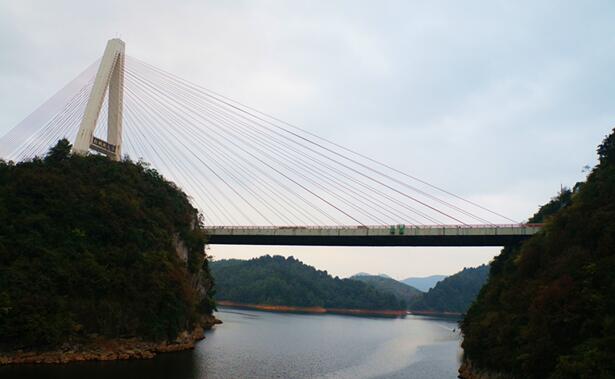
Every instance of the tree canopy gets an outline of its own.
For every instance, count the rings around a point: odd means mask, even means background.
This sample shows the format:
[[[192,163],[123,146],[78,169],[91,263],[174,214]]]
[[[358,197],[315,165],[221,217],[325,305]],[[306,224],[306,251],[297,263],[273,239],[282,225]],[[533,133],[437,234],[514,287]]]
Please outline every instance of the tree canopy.
[[[440,312],[465,313],[472,303],[487,280],[489,273],[489,265],[482,265],[475,268],[467,268],[440,281],[426,293],[421,296],[416,298],[410,305],[410,310],[422,310]]]
[[[229,260],[213,261],[211,265],[213,275],[216,280],[218,300],[226,300],[249,304],[260,304],[293,306],[335,308],[367,309],[374,310],[379,309],[396,310],[405,308],[405,303],[396,298],[393,294],[382,292],[365,283],[349,279],[341,279],[330,275],[325,271],[317,270],[292,257],[272,256],[267,255],[249,260]]]
[[[530,220],[546,221],[543,231],[520,246],[506,247],[493,262],[489,279],[461,324],[464,336],[463,345],[465,356],[478,368],[507,373],[526,378],[612,378],[615,370],[615,275],[615,129],[598,148],[599,164],[590,172],[585,183],[575,186],[575,191],[563,191]]]
[[[407,305],[410,304],[418,298],[420,298],[423,294],[421,291],[411,286],[398,281],[389,277],[385,277],[380,275],[358,274],[351,277],[351,279],[364,282],[383,292],[390,293],[396,296],[402,303]]]
[[[191,328],[202,314],[212,314],[212,284],[204,253],[205,235],[200,225],[198,214],[182,191],[145,164],[126,160],[115,162],[101,156],[71,156],[69,141],[61,140],[45,157],[15,164],[0,161],[0,349],[8,349],[53,346],[91,333],[110,337],[137,336],[152,339],[173,338],[179,331]],[[184,259],[178,253],[178,249],[186,252]]]

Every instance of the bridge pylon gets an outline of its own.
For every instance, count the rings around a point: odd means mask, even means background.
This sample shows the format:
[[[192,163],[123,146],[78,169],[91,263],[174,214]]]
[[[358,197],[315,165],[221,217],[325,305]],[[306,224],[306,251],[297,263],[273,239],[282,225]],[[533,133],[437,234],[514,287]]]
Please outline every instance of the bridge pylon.
[[[97,72],[73,147],[73,154],[86,155],[91,149],[105,155],[114,160],[121,160],[122,132],[123,92],[124,78],[125,44],[121,39],[110,39],[107,44]],[[95,137],[94,132],[107,91],[108,95],[107,141]]]

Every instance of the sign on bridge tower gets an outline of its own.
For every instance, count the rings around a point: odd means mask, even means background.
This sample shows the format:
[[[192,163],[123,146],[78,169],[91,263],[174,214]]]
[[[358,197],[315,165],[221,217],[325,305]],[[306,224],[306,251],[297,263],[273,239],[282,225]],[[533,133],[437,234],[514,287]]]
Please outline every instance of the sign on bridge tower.
[[[88,153],[90,149],[106,155],[111,159],[120,160],[121,156],[122,138],[123,85],[124,77],[125,43],[119,39],[112,39],[108,42],[97,73],[80,125],[73,148],[74,153],[84,155]],[[107,91],[108,97],[107,141],[94,137],[94,132]]]

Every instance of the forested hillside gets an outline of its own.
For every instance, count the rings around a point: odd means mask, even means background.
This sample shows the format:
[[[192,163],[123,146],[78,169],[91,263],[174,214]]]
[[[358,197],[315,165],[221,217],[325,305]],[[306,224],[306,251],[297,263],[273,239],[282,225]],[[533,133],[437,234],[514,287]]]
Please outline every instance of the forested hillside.
[[[519,247],[506,247],[492,264],[490,279],[462,322],[463,342],[466,363],[462,369],[484,370],[510,374],[522,378],[612,378],[615,374],[615,225],[615,129],[598,148],[599,163],[589,174],[585,183],[576,185],[572,191],[564,191],[541,209],[530,221],[546,221],[543,231]]]
[[[115,162],[100,156],[71,156],[69,141],[61,140],[44,158],[16,164],[0,162],[0,352],[14,349],[51,347],[92,335],[108,337],[139,337],[150,340],[172,340],[180,331],[193,329],[203,315],[211,315],[213,285],[204,253],[205,234],[200,225],[197,210],[192,207],[184,193],[146,165],[127,161]]]
[[[409,304],[419,297],[421,297],[423,293],[417,289],[386,276],[380,275],[358,274],[351,277],[351,279],[363,282],[368,284],[380,291],[393,294],[407,305]]]
[[[217,299],[249,304],[259,304],[310,307],[362,309],[386,309],[393,310],[405,308],[405,304],[399,300],[392,294],[382,292],[367,284],[349,279],[334,278],[325,271],[321,271],[307,265],[292,257],[272,256],[267,255],[245,261],[231,260],[215,261],[211,263],[212,274],[216,280],[217,294]]]
[[[434,288],[432,288],[421,296],[416,298],[410,305],[411,310],[460,313],[465,313],[475,299],[480,290],[487,280],[489,269],[489,265],[482,265],[475,268],[465,268],[461,271],[438,282]]]

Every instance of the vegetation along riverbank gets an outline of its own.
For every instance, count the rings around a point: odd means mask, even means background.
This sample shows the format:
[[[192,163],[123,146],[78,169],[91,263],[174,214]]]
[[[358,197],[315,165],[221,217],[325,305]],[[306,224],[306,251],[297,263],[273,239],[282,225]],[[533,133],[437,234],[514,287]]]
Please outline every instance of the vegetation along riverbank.
[[[612,378],[615,368],[615,285],[614,277],[615,269],[615,129],[597,148],[599,163],[588,175],[586,181],[563,190],[528,221],[545,223],[543,231],[521,245],[504,248],[492,263],[489,280],[461,323],[465,361],[459,373],[465,378],[480,377],[498,377],[487,373],[498,373],[504,377],[527,378]]]
[[[209,261],[204,252],[206,237],[197,211],[182,191],[144,163],[125,160],[116,162],[100,156],[71,156],[69,141],[62,140],[44,157],[18,163],[0,161],[0,332],[0,363],[56,363],[74,360],[148,358],[159,352],[189,349],[203,336],[203,330],[215,324],[214,282],[209,270]]]

